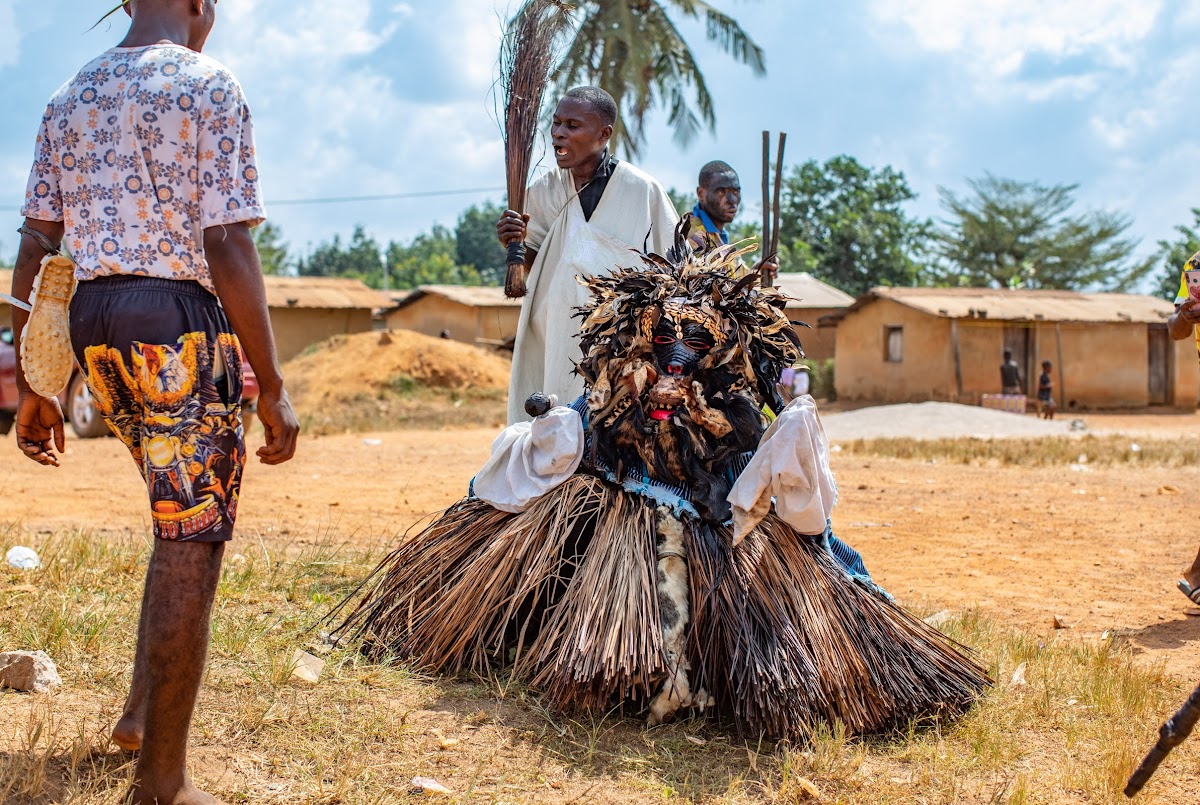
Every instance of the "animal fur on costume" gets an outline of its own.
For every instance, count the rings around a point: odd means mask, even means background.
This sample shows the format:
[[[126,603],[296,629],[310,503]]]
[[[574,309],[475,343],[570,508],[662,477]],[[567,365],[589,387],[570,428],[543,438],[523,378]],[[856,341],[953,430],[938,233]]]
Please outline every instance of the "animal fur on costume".
[[[850,577],[820,544],[770,513],[734,547],[726,495],[764,432],[760,407],[782,408],[774,387],[782,369],[802,355],[777,290],[757,288],[756,276],[734,279],[735,248],[695,255],[681,249],[668,258],[644,254],[644,264],[586,280],[594,303],[582,311],[580,372],[589,385],[583,415],[587,447],[578,471],[515,514],[502,512],[476,497],[466,498],[387,557],[364,583],[365,596],[346,600],[354,608],[334,633],[361,638],[364,651],[378,658],[397,658],[430,670],[487,672],[506,665],[543,693],[552,709],[645,707],[653,725],[682,707],[695,707],[754,735],[802,740],[817,722],[842,722],[851,733],[875,732],[967,708],[989,681],[985,671],[959,651],[960,646]]]

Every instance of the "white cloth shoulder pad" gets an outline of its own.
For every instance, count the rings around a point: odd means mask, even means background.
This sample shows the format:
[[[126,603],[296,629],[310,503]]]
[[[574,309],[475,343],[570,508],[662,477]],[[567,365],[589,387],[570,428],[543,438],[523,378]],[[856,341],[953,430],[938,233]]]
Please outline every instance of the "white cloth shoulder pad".
[[[522,513],[544,495],[568,479],[578,468],[584,452],[584,436],[581,418],[577,412],[567,406],[557,406],[531,422],[518,422],[505,428],[492,444],[492,455],[475,477],[473,483],[474,494],[495,508],[510,513]]]
[[[754,456],[732,487],[728,498],[733,510],[735,546],[770,512],[773,498],[777,515],[801,534],[815,535],[823,532],[837,497],[836,483],[829,463],[829,445],[812,396],[804,395],[793,400],[767,429]]]

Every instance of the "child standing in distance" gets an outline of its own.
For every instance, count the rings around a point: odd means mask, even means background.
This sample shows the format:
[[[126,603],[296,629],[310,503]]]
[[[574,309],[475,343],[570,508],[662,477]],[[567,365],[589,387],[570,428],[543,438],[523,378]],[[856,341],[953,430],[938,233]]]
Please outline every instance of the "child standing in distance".
[[[1053,386],[1051,375],[1052,363],[1045,359],[1042,363],[1042,372],[1039,377],[1039,381],[1037,394],[1041,417],[1045,419],[1053,419],[1056,407],[1053,395]]]

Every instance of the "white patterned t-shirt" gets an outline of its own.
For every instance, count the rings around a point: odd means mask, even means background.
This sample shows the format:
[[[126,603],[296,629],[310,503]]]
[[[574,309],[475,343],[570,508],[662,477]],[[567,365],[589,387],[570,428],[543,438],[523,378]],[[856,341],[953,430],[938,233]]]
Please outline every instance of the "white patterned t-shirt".
[[[260,193],[250,112],[237,79],[217,61],[177,44],[159,44],[141,47],[111,49],[88,64],[53,96],[43,118],[22,214],[27,218],[65,223],[64,245],[77,263],[76,278],[87,280],[119,273],[196,281],[214,291],[203,247],[204,228],[241,222],[260,223],[265,217]]]

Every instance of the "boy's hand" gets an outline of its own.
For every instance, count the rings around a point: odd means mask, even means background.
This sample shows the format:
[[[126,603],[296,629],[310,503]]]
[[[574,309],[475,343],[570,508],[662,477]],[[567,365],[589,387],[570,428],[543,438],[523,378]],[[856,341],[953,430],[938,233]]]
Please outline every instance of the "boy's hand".
[[[44,398],[28,390],[20,390],[16,420],[16,434],[18,447],[24,455],[40,464],[57,467],[59,463],[58,455],[65,450],[65,438],[62,413],[58,400],[54,398]]]

